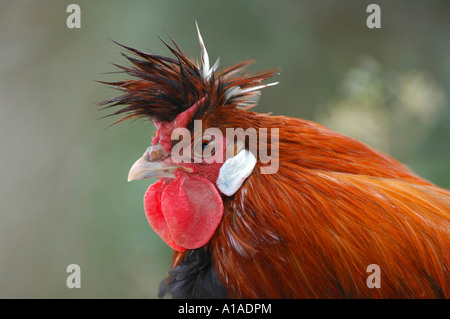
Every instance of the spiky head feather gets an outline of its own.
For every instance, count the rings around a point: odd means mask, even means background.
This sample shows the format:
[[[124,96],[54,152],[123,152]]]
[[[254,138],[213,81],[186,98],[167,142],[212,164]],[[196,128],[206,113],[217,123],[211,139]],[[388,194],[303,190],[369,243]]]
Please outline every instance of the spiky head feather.
[[[187,57],[171,37],[172,45],[159,38],[174,56],[173,58],[145,52],[114,42],[129,51],[133,56],[122,53],[134,66],[128,67],[116,65],[120,70],[136,79],[113,82],[99,81],[125,93],[117,97],[101,102],[107,108],[118,106],[123,107],[108,116],[125,115],[114,123],[127,119],[145,117],[158,122],[171,122],[180,114],[196,103],[201,102],[191,120],[202,117],[221,107],[250,107],[256,105],[261,89],[278,83],[262,84],[263,81],[275,75],[279,70],[273,70],[251,73],[244,73],[245,68],[254,62],[253,60],[244,61],[220,71],[216,72],[218,61],[210,68],[208,54],[199,31],[198,33],[201,50],[201,63],[196,63]]]

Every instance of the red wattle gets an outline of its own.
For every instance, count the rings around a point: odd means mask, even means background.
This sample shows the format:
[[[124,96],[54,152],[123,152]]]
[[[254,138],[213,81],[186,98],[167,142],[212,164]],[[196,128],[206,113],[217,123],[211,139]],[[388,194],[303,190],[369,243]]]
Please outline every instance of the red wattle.
[[[146,192],[144,198],[144,207],[146,216],[148,221],[150,225],[153,229],[164,241],[168,245],[174,249],[178,251],[184,251],[185,249],[174,242],[167,224],[161,209],[161,197],[162,193],[166,186],[163,180],[158,180],[157,182],[151,185]]]
[[[151,226],[154,230],[169,246],[178,251],[198,248],[204,245],[211,239],[221,220],[223,213],[223,203],[220,195],[212,182],[205,178],[197,175],[187,175],[178,173],[176,178],[167,183],[161,180],[150,186],[145,195],[144,200],[144,205],[146,216]]]

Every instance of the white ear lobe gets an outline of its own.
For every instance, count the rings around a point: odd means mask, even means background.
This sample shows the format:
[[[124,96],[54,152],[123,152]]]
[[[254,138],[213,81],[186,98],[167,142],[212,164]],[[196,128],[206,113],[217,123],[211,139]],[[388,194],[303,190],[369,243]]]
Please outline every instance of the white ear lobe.
[[[243,149],[235,156],[226,160],[220,169],[218,178],[216,182],[217,186],[222,193],[228,196],[230,196],[237,192],[245,180],[252,172],[255,166],[256,162],[256,158],[249,150]]]

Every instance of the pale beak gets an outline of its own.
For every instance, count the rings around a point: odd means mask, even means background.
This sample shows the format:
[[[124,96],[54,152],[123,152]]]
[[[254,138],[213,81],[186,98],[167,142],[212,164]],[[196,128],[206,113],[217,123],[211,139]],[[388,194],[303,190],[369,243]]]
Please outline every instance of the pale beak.
[[[148,148],[142,157],[137,160],[133,165],[130,170],[128,176],[128,182],[135,180],[151,178],[175,178],[174,172],[178,169],[182,169],[189,172],[192,172],[192,170],[186,167],[179,165],[163,162],[162,160],[169,156],[165,153],[160,145],[156,145]]]

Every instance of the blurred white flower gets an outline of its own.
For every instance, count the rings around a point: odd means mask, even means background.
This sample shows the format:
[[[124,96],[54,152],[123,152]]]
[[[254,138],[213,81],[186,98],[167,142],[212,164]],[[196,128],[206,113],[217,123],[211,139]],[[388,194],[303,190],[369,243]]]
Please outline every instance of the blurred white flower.
[[[373,58],[365,56],[359,59],[356,66],[348,71],[338,89],[338,93],[319,110],[316,120],[322,124],[334,130],[357,139],[392,155],[402,157],[412,153],[423,141],[437,122],[446,99],[444,91],[431,74],[423,70],[409,70],[405,72],[385,72]]]

